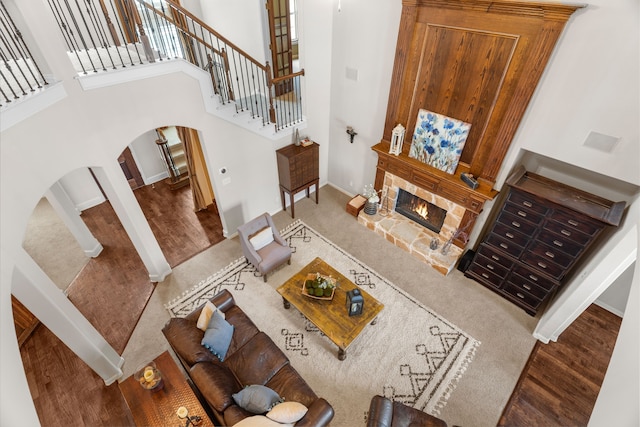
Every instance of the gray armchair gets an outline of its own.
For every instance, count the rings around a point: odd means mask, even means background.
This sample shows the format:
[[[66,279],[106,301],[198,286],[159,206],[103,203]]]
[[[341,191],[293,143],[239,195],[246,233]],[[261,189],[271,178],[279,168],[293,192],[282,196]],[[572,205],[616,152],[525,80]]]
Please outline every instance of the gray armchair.
[[[285,262],[291,264],[291,256],[292,252],[286,241],[281,237],[275,226],[272,218],[267,212],[237,228],[244,256],[263,276],[265,283],[267,280],[267,274]]]

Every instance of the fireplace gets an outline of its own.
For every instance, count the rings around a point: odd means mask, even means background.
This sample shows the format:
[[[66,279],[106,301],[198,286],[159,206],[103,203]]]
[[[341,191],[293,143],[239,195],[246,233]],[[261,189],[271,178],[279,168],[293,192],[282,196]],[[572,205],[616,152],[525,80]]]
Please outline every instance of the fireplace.
[[[395,208],[396,212],[439,234],[442,228],[447,212],[446,210],[435,205],[399,187]]]
[[[401,248],[445,275],[451,272],[463,252],[463,248],[451,243],[457,230],[464,226],[463,220],[467,211],[465,207],[431,191],[416,185],[394,174],[386,172],[382,187],[381,209],[374,216],[361,211],[358,217],[359,222],[397,246]],[[413,203],[405,198],[414,199]]]

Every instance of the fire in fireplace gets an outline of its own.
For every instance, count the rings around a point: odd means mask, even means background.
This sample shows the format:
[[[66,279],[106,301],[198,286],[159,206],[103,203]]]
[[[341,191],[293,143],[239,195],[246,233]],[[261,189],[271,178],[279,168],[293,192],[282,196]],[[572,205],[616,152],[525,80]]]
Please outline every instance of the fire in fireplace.
[[[396,202],[395,211],[425,227],[439,234],[448,211],[437,206],[422,199],[411,193],[399,188]]]

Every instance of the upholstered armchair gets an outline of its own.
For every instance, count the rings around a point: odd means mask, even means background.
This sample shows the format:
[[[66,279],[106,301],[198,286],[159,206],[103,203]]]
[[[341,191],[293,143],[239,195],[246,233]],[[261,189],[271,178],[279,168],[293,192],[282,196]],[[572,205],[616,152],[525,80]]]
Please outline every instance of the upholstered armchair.
[[[285,240],[281,237],[275,226],[272,218],[267,212],[237,228],[244,256],[263,276],[265,283],[267,280],[267,274],[285,262],[290,264],[292,251]]]
[[[436,417],[406,405],[400,402],[393,401],[382,396],[376,395],[371,400],[367,422],[367,427],[447,427],[447,423]]]

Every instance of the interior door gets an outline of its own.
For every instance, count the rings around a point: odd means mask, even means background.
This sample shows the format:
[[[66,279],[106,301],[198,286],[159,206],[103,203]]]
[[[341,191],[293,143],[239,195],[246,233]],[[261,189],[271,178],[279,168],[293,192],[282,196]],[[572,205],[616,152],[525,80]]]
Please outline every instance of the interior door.
[[[290,26],[289,0],[267,0],[266,7],[268,11],[270,35],[270,48],[272,55],[272,65],[274,78],[286,76],[292,74],[292,46]],[[276,84],[276,96],[292,91],[292,81],[290,80]]]
[[[134,190],[140,187],[144,186],[144,181],[139,170],[131,152],[128,146],[117,159],[129,183],[130,187]]]

